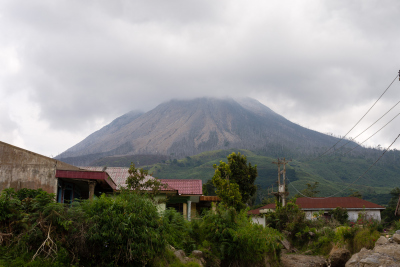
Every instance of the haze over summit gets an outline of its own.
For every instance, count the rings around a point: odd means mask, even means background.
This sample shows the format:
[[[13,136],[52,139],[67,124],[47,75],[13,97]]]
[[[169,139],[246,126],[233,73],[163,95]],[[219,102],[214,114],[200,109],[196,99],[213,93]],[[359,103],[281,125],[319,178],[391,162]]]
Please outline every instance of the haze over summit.
[[[88,2],[61,1],[57,5],[44,1],[4,0],[0,5],[0,140],[49,156],[59,154],[121,115],[133,110],[149,111],[161,103],[176,98],[218,97],[226,96],[254,98],[291,121],[317,131],[344,135],[373,103],[398,72],[400,38],[395,34],[398,30],[400,5],[399,1],[306,1],[271,2],[255,1],[248,3],[240,1],[138,1]],[[355,136],[400,99],[399,83],[395,83],[391,89],[351,136]],[[400,130],[400,123],[392,123],[372,139],[368,145],[387,147]],[[399,112],[398,106],[392,113]]]

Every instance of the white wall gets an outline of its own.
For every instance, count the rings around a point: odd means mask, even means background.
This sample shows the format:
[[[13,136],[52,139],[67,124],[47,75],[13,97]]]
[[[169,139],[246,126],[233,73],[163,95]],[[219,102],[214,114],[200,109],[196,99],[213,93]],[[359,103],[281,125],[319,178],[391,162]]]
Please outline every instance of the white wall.
[[[379,221],[381,221],[381,217],[380,210],[367,210],[368,209],[365,210],[367,219],[371,219]],[[356,222],[358,218],[358,214],[363,210],[348,210],[349,220],[349,221]],[[318,211],[305,211],[306,217],[306,219],[311,220],[312,220],[317,218]]]
[[[379,221],[381,221],[381,217],[380,210],[365,210],[367,219],[371,219]],[[349,219],[350,221],[355,222],[356,222],[358,218],[358,214],[362,211],[361,210],[355,211],[350,210],[349,212],[348,210]]]
[[[264,226],[265,228],[265,216],[260,217],[258,216],[252,216],[252,219],[253,223],[259,224]]]

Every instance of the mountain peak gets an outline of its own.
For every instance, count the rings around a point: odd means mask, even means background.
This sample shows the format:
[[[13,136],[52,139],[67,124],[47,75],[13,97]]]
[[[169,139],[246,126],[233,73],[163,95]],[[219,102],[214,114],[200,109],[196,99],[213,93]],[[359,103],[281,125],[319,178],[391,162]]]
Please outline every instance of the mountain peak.
[[[68,162],[68,158],[75,158],[80,157],[92,160],[107,156],[136,155],[140,154],[172,156],[176,158],[193,155],[210,150],[235,148],[267,151],[276,147],[301,146],[315,145],[320,146],[328,146],[335,142],[334,138],[304,128],[289,121],[254,99],[248,98],[214,98],[205,97],[187,100],[175,99],[163,103],[146,113],[130,112],[116,119],[108,125],[92,134],[76,145],[56,157]],[[81,162],[87,164],[91,162]]]

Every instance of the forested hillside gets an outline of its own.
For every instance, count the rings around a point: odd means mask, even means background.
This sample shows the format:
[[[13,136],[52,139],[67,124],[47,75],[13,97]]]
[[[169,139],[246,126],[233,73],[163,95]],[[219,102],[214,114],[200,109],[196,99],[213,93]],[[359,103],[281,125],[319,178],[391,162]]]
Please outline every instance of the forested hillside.
[[[297,193],[296,189],[300,191],[306,188],[308,183],[319,182],[318,190],[321,197],[335,194],[349,184],[347,189],[336,196],[348,196],[354,191],[360,192],[364,199],[372,201],[379,204],[386,204],[390,198],[389,190],[400,185],[400,163],[395,164],[390,158],[394,156],[394,151],[386,153],[388,154],[380,161],[368,172],[364,176],[357,180],[373,163],[373,159],[367,159],[351,156],[341,156],[335,155],[329,156],[310,162],[293,159],[287,166],[288,189],[291,197]],[[154,176],[163,179],[202,179],[203,183],[210,179],[214,173],[213,164],[217,164],[221,160],[226,162],[226,156],[233,152],[238,152],[247,156],[248,162],[257,165],[258,173],[258,177],[256,183],[259,187],[257,195],[256,202],[260,202],[263,198],[268,197],[267,188],[276,187],[277,173],[277,166],[272,163],[276,158],[257,154],[248,150],[240,150],[230,149],[205,152],[197,155],[179,160],[175,159],[166,161],[161,163],[144,166],[144,168],[150,169]],[[355,181],[354,185],[350,185]]]

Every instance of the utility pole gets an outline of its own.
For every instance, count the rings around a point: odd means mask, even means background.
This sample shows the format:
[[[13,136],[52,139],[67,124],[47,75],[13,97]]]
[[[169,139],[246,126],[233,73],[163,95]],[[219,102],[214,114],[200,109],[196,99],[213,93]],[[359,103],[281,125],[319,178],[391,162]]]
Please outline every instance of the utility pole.
[[[286,205],[286,197],[288,194],[288,192],[286,192],[286,164],[292,160],[287,161],[284,157],[283,159],[278,158],[277,161],[278,162],[272,162],[272,163],[277,165],[278,167],[278,192],[271,192],[271,194],[273,194],[277,196],[278,197],[278,201],[282,203],[282,207]],[[280,167],[282,165],[283,165],[283,169],[281,172]],[[281,174],[282,176],[282,181],[281,178]]]

